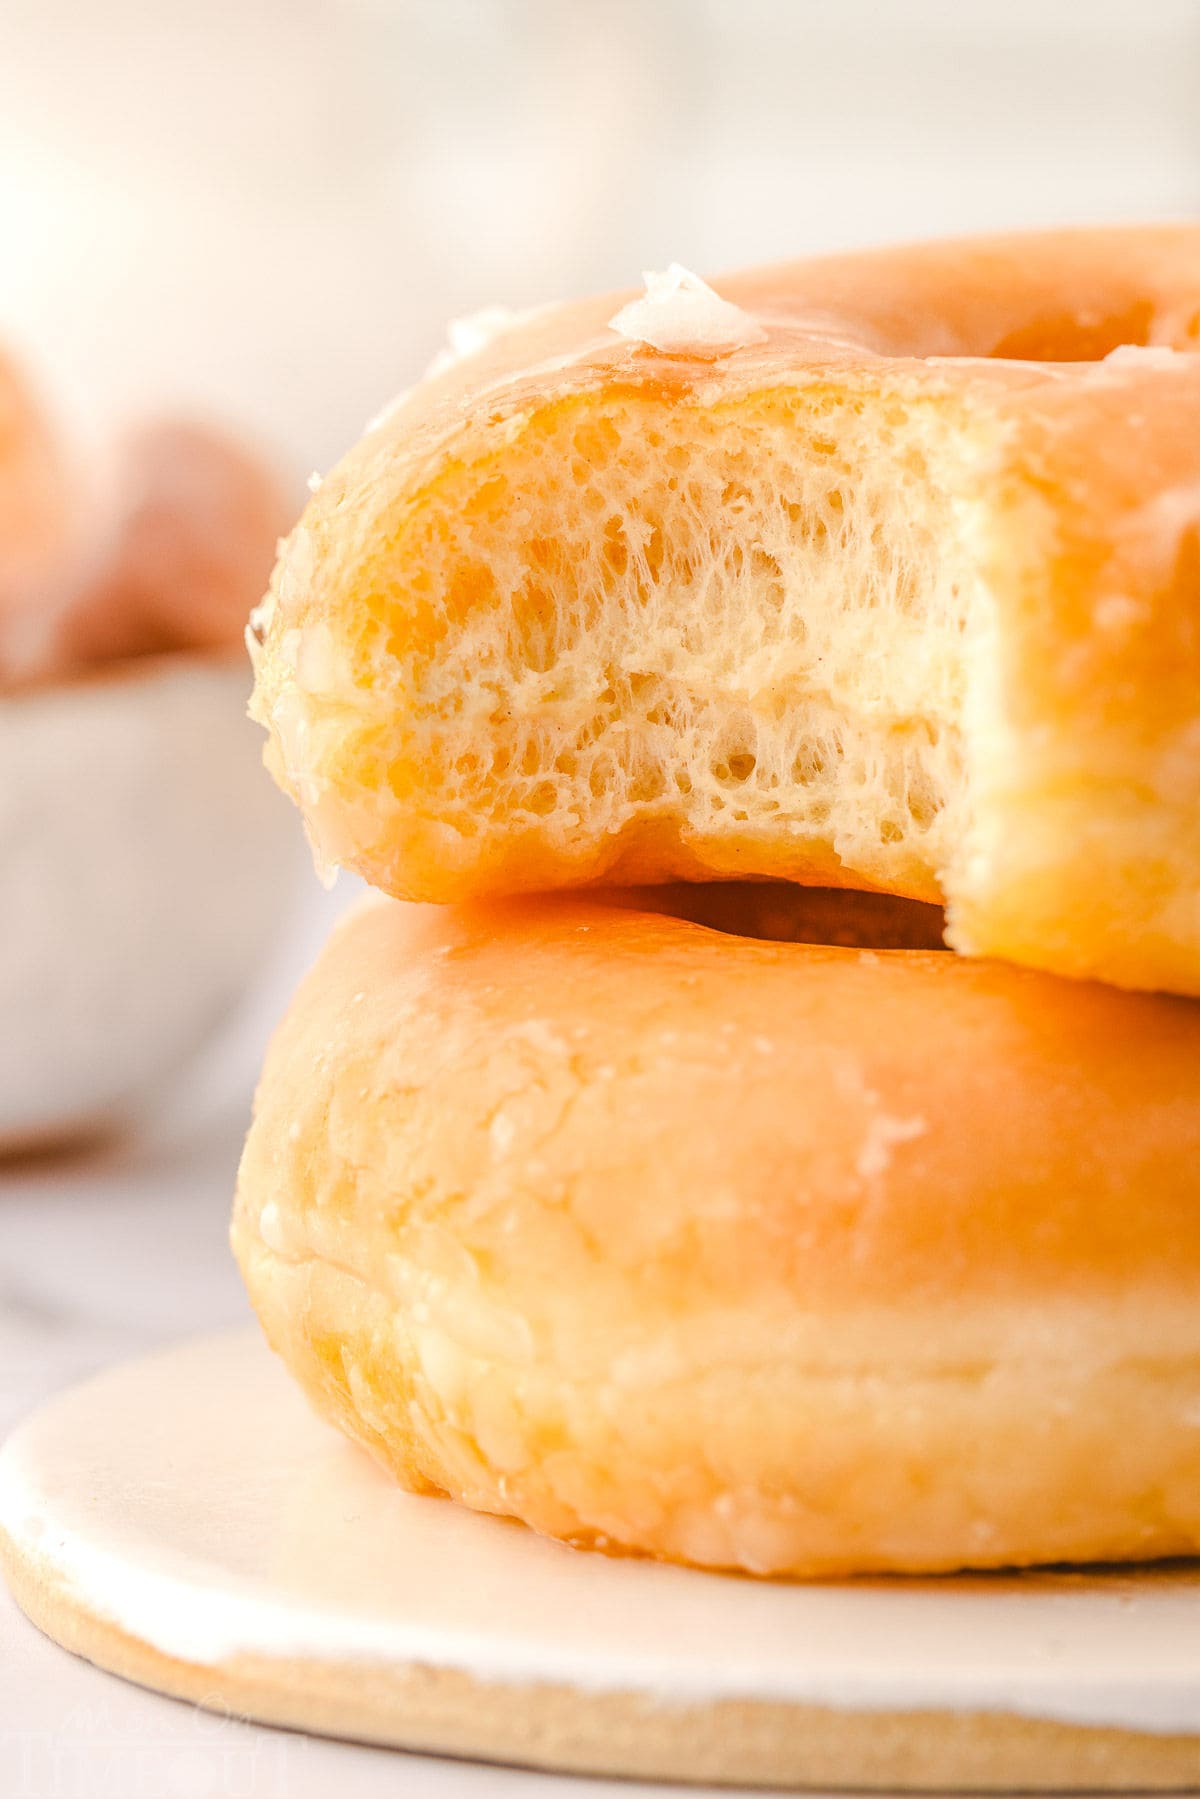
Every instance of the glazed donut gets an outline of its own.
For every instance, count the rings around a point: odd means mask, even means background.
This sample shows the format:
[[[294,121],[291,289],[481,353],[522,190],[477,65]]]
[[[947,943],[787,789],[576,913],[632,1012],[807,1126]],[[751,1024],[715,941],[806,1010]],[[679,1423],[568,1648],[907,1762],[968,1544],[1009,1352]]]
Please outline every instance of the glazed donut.
[[[1133,987],[1200,992],[1200,363],[1176,350],[1200,348],[1200,225],[980,239],[793,264],[720,280],[720,296],[680,270],[649,279],[646,297],[611,296],[527,316],[399,400],[322,484],[284,550],[258,628],[256,716],[269,728],[269,765],[301,805],[319,855],[399,897],[441,901],[597,883],[749,876],[882,890],[947,904],[955,947]]]
[[[1200,1549],[1200,1008],[1178,998],[1134,994],[933,951],[766,942],[586,897],[560,895],[440,910],[375,899],[341,926],[297,996],[269,1054],[239,1177],[233,1244],[265,1331],[316,1406],[415,1491],[440,1493],[573,1542],[770,1576],[928,1570],[1175,1555]],[[936,918],[873,914],[842,902],[878,942],[936,941]],[[727,926],[741,894],[748,920],[786,904],[784,889],[730,890]],[[693,902],[665,888],[655,904]]]

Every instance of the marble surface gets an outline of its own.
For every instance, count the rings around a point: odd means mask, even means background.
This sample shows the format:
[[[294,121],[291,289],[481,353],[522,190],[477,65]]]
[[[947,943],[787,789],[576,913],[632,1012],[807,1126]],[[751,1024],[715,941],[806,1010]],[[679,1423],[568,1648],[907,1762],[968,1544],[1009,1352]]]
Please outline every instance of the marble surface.
[[[184,1336],[244,1320],[249,1312],[226,1243],[227,1218],[245,1116],[244,1107],[223,1105],[190,1122],[163,1120],[156,1129],[122,1145],[0,1168],[0,1436],[44,1397],[105,1365]],[[323,1741],[216,1717],[125,1684],[69,1656],[34,1631],[0,1589],[0,1793],[11,1799],[315,1799],[410,1795],[415,1799],[640,1799],[671,1789],[553,1777]]]

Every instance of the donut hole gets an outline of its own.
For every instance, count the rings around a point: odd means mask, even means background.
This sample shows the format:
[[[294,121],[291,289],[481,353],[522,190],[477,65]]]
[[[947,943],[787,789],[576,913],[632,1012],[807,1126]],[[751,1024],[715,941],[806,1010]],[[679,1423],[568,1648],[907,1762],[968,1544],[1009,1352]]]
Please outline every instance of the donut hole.
[[[645,911],[665,913],[728,935],[770,942],[789,942],[877,950],[948,951],[944,941],[945,915],[941,907],[912,899],[880,893],[798,886],[790,883],[729,881],[614,890],[595,896],[603,902]]]
[[[988,353],[992,358],[1059,363],[1098,361],[1124,346],[1146,346],[1154,341],[1156,308],[1150,299],[1140,299],[1121,309],[1098,315],[1083,309],[1069,309],[1046,313],[1028,321],[1000,339]]]

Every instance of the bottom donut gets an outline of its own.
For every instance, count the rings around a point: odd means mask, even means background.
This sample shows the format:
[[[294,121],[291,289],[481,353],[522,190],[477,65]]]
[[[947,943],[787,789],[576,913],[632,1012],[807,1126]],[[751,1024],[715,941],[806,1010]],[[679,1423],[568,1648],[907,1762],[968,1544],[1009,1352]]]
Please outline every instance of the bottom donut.
[[[1200,1005],[1121,992],[940,952],[928,908],[839,895],[837,944],[804,941],[827,932],[822,896],[762,887],[527,901],[445,910],[373,900],[343,923],[301,987],[269,1053],[239,1178],[233,1244],[265,1332],[316,1406],[416,1491],[438,1492],[577,1543],[764,1575],[807,1576],[1163,1557],[1200,1548]]]

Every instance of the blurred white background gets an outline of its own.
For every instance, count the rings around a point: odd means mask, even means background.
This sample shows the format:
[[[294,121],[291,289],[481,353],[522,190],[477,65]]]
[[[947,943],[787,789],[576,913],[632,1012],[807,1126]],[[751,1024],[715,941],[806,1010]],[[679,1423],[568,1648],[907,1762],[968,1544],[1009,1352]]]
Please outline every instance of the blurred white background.
[[[1200,5],[1192,0],[503,0],[3,0],[0,28],[0,330],[31,347],[69,402],[108,411],[185,398],[256,427],[302,469],[326,466],[388,394],[417,375],[440,342],[444,319],[496,301],[515,305],[636,280],[640,270],[676,258],[705,271],[827,247],[996,226],[1186,214],[1200,200]]]

